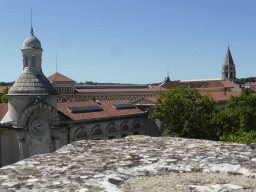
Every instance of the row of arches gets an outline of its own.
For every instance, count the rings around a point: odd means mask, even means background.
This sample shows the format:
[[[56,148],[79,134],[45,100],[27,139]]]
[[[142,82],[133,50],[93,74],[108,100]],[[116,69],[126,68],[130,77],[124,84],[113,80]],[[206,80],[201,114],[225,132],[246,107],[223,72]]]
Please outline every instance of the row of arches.
[[[75,100],[77,102],[82,101],[97,100],[101,101],[108,100],[120,100],[133,99],[135,100],[140,98],[155,97],[159,96],[160,95],[156,95],[152,94],[152,95],[135,96],[110,96],[96,97],[92,96],[94,97],[76,97]],[[69,98],[63,97],[59,99],[58,98],[58,102],[72,102],[72,98]]]
[[[127,132],[133,132],[133,134],[137,134],[141,133],[137,130],[140,130],[142,127],[141,123],[137,120],[135,120],[131,127],[125,120],[120,126],[117,127],[113,122],[108,125],[105,129],[103,128],[98,124],[94,126],[91,130],[86,129],[86,127],[79,128],[75,131],[74,135],[74,139],[86,139],[89,137],[91,137],[100,136],[104,134],[112,138],[115,138],[116,133],[121,133],[121,137],[123,137],[127,136]]]

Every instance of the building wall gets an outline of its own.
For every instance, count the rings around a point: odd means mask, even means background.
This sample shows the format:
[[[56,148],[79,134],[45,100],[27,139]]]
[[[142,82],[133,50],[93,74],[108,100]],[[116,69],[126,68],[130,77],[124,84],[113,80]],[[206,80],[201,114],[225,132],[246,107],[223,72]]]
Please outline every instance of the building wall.
[[[110,137],[115,138],[120,138],[125,136],[132,135],[136,134],[141,135],[145,134],[145,117],[140,117],[138,118],[121,119],[110,121],[101,122],[97,123],[98,122],[88,124],[84,123],[72,125],[70,126],[71,130],[70,133],[71,141],[73,141],[83,139],[93,140],[94,139],[98,139],[102,140],[111,139]],[[101,129],[102,133],[98,135],[94,135],[94,133],[97,129]],[[109,133],[109,129],[113,126],[115,127],[117,131]],[[86,136],[85,137],[81,137],[77,136],[82,132],[86,132]],[[129,129],[125,130],[121,130],[124,125],[128,125]],[[136,123],[140,123],[140,128],[134,128],[134,127]]]
[[[18,133],[15,131],[11,129],[5,129],[7,130],[2,130],[1,137],[1,150],[2,166],[5,166],[16,162],[19,161],[19,143],[17,137],[18,137]]]

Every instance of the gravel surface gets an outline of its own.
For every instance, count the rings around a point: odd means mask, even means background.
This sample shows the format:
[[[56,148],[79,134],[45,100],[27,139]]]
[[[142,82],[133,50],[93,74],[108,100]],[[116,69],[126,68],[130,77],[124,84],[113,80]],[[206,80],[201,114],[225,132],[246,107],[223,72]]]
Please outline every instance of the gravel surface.
[[[225,173],[212,173],[195,172],[191,173],[172,173],[154,176],[144,177],[134,177],[127,180],[121,185],[121,190],[125,192],[163,192],[178,191],[176,192],[185,191],[203,191],[207,192],[214,191],[223,191],[252,192],[256,191],[256,183],[255,179],[246,177],[239,175],[232,175]]]

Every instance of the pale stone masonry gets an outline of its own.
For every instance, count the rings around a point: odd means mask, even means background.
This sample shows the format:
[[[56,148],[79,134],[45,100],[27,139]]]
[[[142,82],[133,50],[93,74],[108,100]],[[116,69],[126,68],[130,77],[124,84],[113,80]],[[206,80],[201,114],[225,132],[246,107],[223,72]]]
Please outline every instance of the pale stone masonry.
[[[122,191],[234,191],[256,191],[256,144],[241,144],[191,139],[160,137],[138,136],[125,137],[127,138],[108,140],[89,140],[77,141],[65,146],[53,153],[37,155],[0,169],[0,191],[86,191],[90,192],[105,191],[113,192]]]
[[[224,60],[222,68],[222,80],[230,80],[228,81],[235,80],[236,78],[236,71],[233,59],[230,51],[229,46],[228,46]]]

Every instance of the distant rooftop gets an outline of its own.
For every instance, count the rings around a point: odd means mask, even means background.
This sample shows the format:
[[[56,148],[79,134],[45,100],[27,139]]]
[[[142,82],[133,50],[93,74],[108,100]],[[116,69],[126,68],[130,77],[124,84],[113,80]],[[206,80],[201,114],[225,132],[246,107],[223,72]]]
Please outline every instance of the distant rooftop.
[[[59,73],[56,73],[52,75],[47,78],[50,82],[62,81],[66,81],[73,82],[75,81]]]
[[[113,89],[131,88],[148,88],[148,85],[142,84],[121,84],[115,85],[111,84],[101,85],[90,85],[86,84],[80,85],[82,84],[76,84],[75,87],[77,89],[111,89],[115,88]]]
[[[191,82],[204,81],[221,81],[221,78],[215,78],[213,79],[201,79],[187,80],[182,80],[179,82]]]

